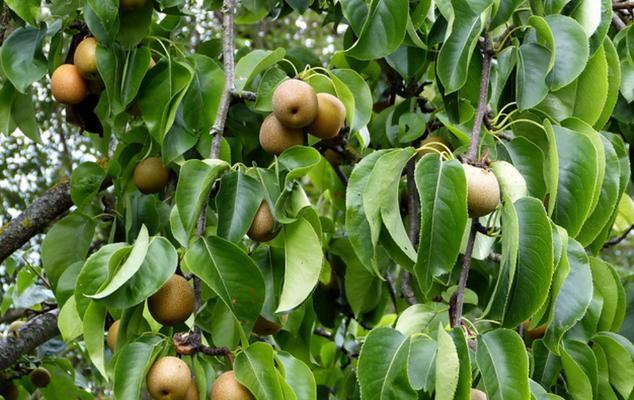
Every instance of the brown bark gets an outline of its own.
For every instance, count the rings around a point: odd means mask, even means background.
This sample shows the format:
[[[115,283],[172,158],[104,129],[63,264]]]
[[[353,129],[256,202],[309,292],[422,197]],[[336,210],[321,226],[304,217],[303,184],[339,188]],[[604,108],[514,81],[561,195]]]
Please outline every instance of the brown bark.
[[[0,370],[6,369],[16,363],[24,353],[28,353],[34,350],[39,346],[58,335],[59,331],[57,325],[58,310],[53,310],[35,317],[24,325],[21,329],[10,335],[4,338],[0,339]]]

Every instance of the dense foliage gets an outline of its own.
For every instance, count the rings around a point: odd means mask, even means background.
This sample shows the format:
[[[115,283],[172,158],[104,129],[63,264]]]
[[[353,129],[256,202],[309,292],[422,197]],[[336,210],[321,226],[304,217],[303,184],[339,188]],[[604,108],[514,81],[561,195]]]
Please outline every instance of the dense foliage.
[[[634,142],[634,3],[608,0],[224,0],[4,0],[0,27],[5,35],[0,50],[0,132],[12,138],[5,152],[18,153],[23,141],[38,143],[38,155],[0,160],[1,177],[20,176],[6,166],[23,165],[40,182],[68,173],[71,208],[51,224],[36,255],[18,252],[3,260],[2,314],[27,309],[18,317],[49,313],[56,316],[61,340],[51,340],[0,373],[0,394],[7,399],[105,399],[134,400],[150,394],[157,399],[166,381],[180,381],[175,398],[209,398],[214,382],[228,382],[254,399],[438,399],[469,399],[485,392],[488,399],[634,399],[634,286],[631,257],[603,249],[620,244],[634,224],[630,143]],[[25,189],[0,187],[0,204],[13,210],[26,207]],[[0,347],[0,354],[19,339],[29,325],[12,327]],[[214,400],[226,392],[214,386]],[[92,154],[95,161],[72,162]]]

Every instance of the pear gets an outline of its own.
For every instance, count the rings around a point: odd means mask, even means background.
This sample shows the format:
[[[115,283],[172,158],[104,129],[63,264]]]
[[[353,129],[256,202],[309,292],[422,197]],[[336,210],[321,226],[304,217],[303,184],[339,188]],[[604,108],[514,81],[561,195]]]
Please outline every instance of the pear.
[[[275,90],[272,96],[272,105],[273,113],[280,122],[287,127],[292,128],[304,128],[313,122],[317,116],[318,108],[318,98],[313,88],[307,83],[297,79],[290,79],[281,83]]]
[[[466,164],[462,164],[465,173],[467,184],[469,217],[474,218],[482,217],[494,211],[500,202],[500,188],[496,176],[490,170]]]
[[[96,52],[98,44],[97,40],[93,37],[88,37],[81,42],[77,47],[74,54],[74,64],[77,68],[82,76],[87,79],[96,79],[99,77],[97,67]]]
[[[267,152],[271,154],[280,154],[285,150],[296,145],[304,145],[304,135],[301,129],[290,128],[284,125],[272,114],[264,120],[260,128],[259,139],[261,147]]]
[[[148,373],[146,379],[147,388],[151,396],[156,400],[184,400],[192,381],[190,369],[187,364],[177,357],[167,356],[159,359],[153,364]]]
[[[186,321],[193,312],[195,305],[195,295],[194,290],[187,280],[179,275],[173,275],[159,290],[148,299],[148,307],[151,314],[155,320],[164,325],[169,326],[174,326]]]
[[[317,93],[318,103],[318,111],[315,119],[307,128],[308,132],[314,136],[323,139],[330,139],[336,137],[341,129],[344,127],[346,115],[346,110],[344,104],[336,97],[328,93]]]
[[[276,236],[277,232],[275,232],[275,221],[267,202],[263,201],[260,206],[248,231],[247,234],[252,240],[260,242],[266,242],[271,240]]]
[[[46,387],[50,384],[51,380],[51,374],[47,369],[40,367],[33,369],[29,375],[29,378],[34,387],[42,388]]]
[[[152,157],[138,163],[134,170],[133,181],[139,190],[143,193],[148,194],[157,193],[163,190],[167,184],[169,179],[169,172],[163,163],[160,157]]]
[[[120,323],[121,321],[120,320],[116,320],[110,327],[108,330],[107,335],[107,342],[108,346],[112,352],[115,352],[116,346],[117,337],[119,332]]]
[[[51,91],[56,101],[63,104],[74,105],[81,103],[88,95],[88,85],[82,76],[78,68],[72,64],[63,64],[55,70],[51,78]]]
[[[234,371],[228,371],[219,376],[214,383],[212,387],[211,396],[211,400],[252,400],[254,399],[250,392],[242,385],[236,379]]]

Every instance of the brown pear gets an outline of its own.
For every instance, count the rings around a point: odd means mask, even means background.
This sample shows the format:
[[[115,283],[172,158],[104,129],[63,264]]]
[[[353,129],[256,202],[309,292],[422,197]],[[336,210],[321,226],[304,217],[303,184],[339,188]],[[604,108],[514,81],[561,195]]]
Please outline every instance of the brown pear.
[[[169,178],[169,173],[167,169],[164,165],[160,157],[152,157],[138,163],[134,170],[133,181],[141,193],[147,194],[158,193],[167,185]]]
[[[474,166],[467,164],[462,164],[466,176],[468,197],[467,201],[468,205],[469,215],[472,218],[477,218],[488,214],[494,211],[500,202],[500,188],[496,177],[493,172],[487,169]]]
[[[186,321],[193,312],[195,305],[195,295],[194,290],[187,280],[179,275],[173,275],[159,290],[148,299],[148,307],[151,314],[155,320],[164,325],[169,326],[174,326]]]
[[[77,68],[82,76],[87,79],[97,79],[99,76],[97,66],[96,54],[98,43],[94,37],[88,37],[81,42],[77,47],[74,54],[74,64]]]
[[[275,221],[267,202],[263,201],[260,206],[248,231],[247,234],[252,240],[259,242],[266,242],[271,240],[275,237],[277,233],[275,230]]]
[[[107,342],[109,349],[113,352],[115,352],[116,348],[117,337],[119,332],[120,322],[120,320],[116,320],[110,327],[108,330],[107,335]]]
[[[187,364],[180,359],[172,356],[167,356],[159,359],[153,364],[148,373],[146,379],[147,388],[151,396],[156,400],[184,400],[192,381],[190,369]]]
[[[78,68],[72,64],[63,64],[55,70],[51,78],[51,91],[56,101],[63,104],[74,105],[81,103],[88,96],[88,84],[82,76]]]
[[[307,83],[297,79],[290,79],[281,83],[275,90],[272,97],[272,106],[273,112],[277,119],[285,126],[291,128],[304,128],[313,122],[317,115],[318,109],[318,101],[317,96],[313,88]]]
[[[134,10],[139,9],[143,7],[147,4],[148,0],[120,0],[120,8],[123,10]]]
[[[222,374],[217,378],[212,387],[211,396],[211,400],[252,400],[254,399],[250,392],[242,385],[236,379],[234,371],[229,371]]]
[[[34,387],[42,388],[46,387],[50,384],[51,380],[51,374],[47,369],[40,367],[33,369],[29,375],[29,378]]]
[[[304,145],[304,135],[301,129],[290,128],[285,126],[272,114],[263,121],[260,129],[259,138],[261,146],[267,153],[279,155],[285,150],[296,145]]]
[[[192,379],[192,381],[187,391],[183,400],[199,400],[199,394],[197,386],[195,380]]]
[[[485,393],[480,390],[472,388],[470,391],[470,400],[487,400],[487,397]]]
[[[314,136],[323,139],[330,139],[336,137],[341,129],[344,127],[346,115],[346,110],[344,105],[339,98],[328,93],[317,93],[318,103],[318,111],[315,119],[307,128],[308,132]]]

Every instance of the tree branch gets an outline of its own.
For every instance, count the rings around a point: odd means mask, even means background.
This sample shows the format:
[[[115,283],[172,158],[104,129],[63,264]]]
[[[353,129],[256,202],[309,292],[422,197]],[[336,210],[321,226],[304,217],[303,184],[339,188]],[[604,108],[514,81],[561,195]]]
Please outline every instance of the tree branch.
[[[613,10],[633,10],[634,8],[634,1],[627,1],[625,2],[615,3],[614,2],[612,6]]]
[[[634,224],[627,229],[620,235],[606,242],[603,247],[606,248],[612,247],[617,245],[626,239],[629,235],[634,229]]]
[[[478,153],[478,148],[482,126],[487,109],[488,90],[489,86],[490,72],[492,56],[492,52],[490,46],[490,42],[487,35],[484,35],[483,64],[480,85],[480,91],[478,105],[471,137],[471,141],[467,157],[468,161],[476,161]]]
[[[460,277],[457,291],[454,294],[450,302],[450,318],[452,327],[456,327],[461,325],[464,301],[464,291],[465,291],[469,273],[471,261],[471,256],[473,252],[474,244],[477,232],[476,219],[473,218],[463,262],[463,266]]]
[[[0,370],[6,369],[17,362],[22,355],[32,351],[42,344],[58,335],[59,331],[57,325],[58,310],[54,310],[38,316],[25,324],[22,328],[17,331],[15,336],[10,336],[0,339]]]
[[[53,187],[47,191],[26,208],[24,212],[14,219],[8,222],[5,226],[0,228],[0,263],[7,258],[26,243],[33,237],[43,231],[50,223],[54,221],[69,209],[73,205],[70,195],[70,182],[63,182]]]
[[[223,134],[230,104],[234,90],[234,72],[235,68],[234,55],[235,51],[234,36],[235,31],[234,24],[235,16],[236,0],[225,0],[222,8],[223,16],[223,29],[224,33],[223,42],[223,61],[225,76],[225,87],[222,95],[218,113],[213,127],[211,133],[213,137],[213,141],[210,158],[218,158]]]
[[[617,29],[618,30],[624,30],[627,26],[625,22],[623,20],[619,15],[615,13],[612,18],[613,24]]]
[[[5,35],[6,37],[6,32],[8,29],[11,18],[10,15],[10,11],[8,7],[5,2],[2,8],[2,12],[0,16],[0,46],[4,43]]]
[[[413,246],[416,247],[418,243],[419,232],[420,228],[420,219],[419,215],[420,211],[420,201],[415,179],[415,160],[413,157],[408,163],[406,167],[408,194],[408,200],[407,204],[409,217],[410,221],[408,229],[408,237]],[[401,293],[408,303],[413,305],[418,303],[415,293],[411,286],[411,275],[408,271],[404,271],[401,283]]]

